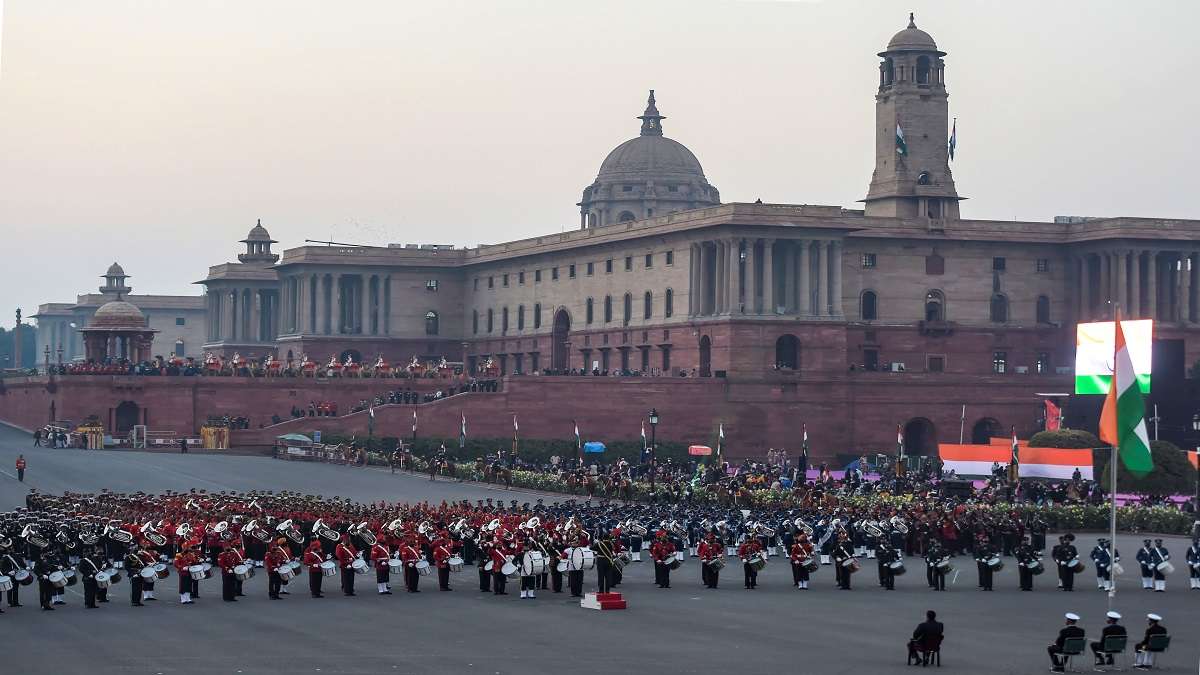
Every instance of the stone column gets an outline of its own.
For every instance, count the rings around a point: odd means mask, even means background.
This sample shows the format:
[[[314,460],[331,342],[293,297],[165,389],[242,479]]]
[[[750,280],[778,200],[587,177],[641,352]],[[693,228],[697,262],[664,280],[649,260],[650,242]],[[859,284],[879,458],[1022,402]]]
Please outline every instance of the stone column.
[[[714,248],[714,300],[713,315],[719,315],[728,312],[730,307],[729,294],[729,288],[730,282],[728,272],[728,265],[729,245],[727,241],[717,240],[713,242]]]
[[[261,304],[263,300],[261,289],[251,289],[251,322],[250,331],[247,337],[256,342],[261,342],[265,338],[262,329],[262,308]]]
[[[1193,293],[1191,275],[1192,277],[1192,262],[1190,253],[1184,252],[1180,258],[1180,266],[1179,270],[1180,284],[1179,305],[1180,303],[1180,323],[1190,323],[1193,309]]]
[[[843,243],[840,241],[834,241],[830,243],[831,253],[831,270],[832,274],[831,289],[831,315],[839,317],[843,315],[842,302],[842,259]]]
[[[370,283],[372,275],[360,275],[361,287],[360,297],[361,311],[361,334],[366,335],[371,334],[371,327],[370,323],[372,302],[371,300]]]
[[[1156,320],[1158,319],[1158,280],[1159,270],[1157,256],[1157,252],[1153,250],[1146,251],[1147,257],[1147,306],[1145,314],[1145,318]]]
[[[747,314],[757,314],[758,280],[758,265],[756,252],[757,246],[757,240],[752,238],[746,240],[746,261],[744,273],[744,298],[745,310]]]
[[[741,291],[740,264],[740,239],[734,238],[727,241],[726,275],[729,292],[726,312],[731,315],[740,311],[739,300]]]
[[[776,285],[774,271],[774,249],[775,239],[763,239],[763,249],[764,253],[763,272],[763,313],[767,315],[775,315],[777,308],[777,304],[775,300]]]
[[[1141,318],[1142,311],[1141,294],[1141,251],[1133,250],[1130,254],[1130,301],[1128,312],[1131,317],[1137,318]]]
[[[222,291],[224,304],[222,315],[222,333],[221,337],[223,341],[232,341],[234,338],[234,323],[235,317],[234,308],[235,304],[234,299],[234,292],[228,290]]]
[[[382,280],[381,319],[382,333],[385,335],[390,335],[391,290],[392,283],[391,275],[386,275]]]
[[[712,301],[709,300],[709,294],[708,290],[711,285],[711,277],[710,266],[714,261],[714,253],[708,242],[702,242],[700,249],[701,261],[701,269],[700,273],[701,283],[701,287],[699,311],[699,315],[708,315],[711,311],[711,307],[715,300],[715,294]]]
[[[697,258],[696,255],[697,244],[694,242],[689,245],[689,277],[688,300],[688,316],[692,317],[696,315],[695,307],[696,291],[697,286],[696,281]]]
[[[786,314],[795,314],[797,305],[796,300],[796,272],[797,268],[796,261],[797,255],[795,241],[788,240],[783,243],[783,247],[785,252],[785,268],[783,273],[785,284],[785,295],[784,302]]]
[[[797,313],[801,316],[807,316],[811,314],[811,295],[810,291],[811,263],[809,240],[799,240],[797,256],[798,296]]]
[[[829,277],[828,242],[823,240],[817,240],[818,260],[818,269],[816,293],[816,306],[812,313],[817,316],[827,316],[829,312],[829,298],[828,285]]]
[[[1129,308],[1127,278],[1127,256],[1125,251],[1118,251],[1113,253],[1113,258],[1115,269],[1114,275],[1116,291],[1114,295],[1114,301],[1120,305],[1123,314],[1128,314]]]

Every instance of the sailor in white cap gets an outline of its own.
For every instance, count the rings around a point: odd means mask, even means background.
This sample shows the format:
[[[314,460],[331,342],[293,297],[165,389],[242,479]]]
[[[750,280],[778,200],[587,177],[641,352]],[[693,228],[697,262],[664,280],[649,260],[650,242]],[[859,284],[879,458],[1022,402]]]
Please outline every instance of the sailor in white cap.
[[[1069,612],[1065,614],[1066,624],[1060,631],[1055,643],[1048,646],[1047,650],[1052,664],[1051,672],[1065,672],[1066,657],[1059,656],[1063,651],[1066,640],[1074,638],[1085,638],[1085,630],[1076,624],[1080,619],[1079,615]]]
[[[1167,629],[1161,625],[1162,619],[1160,615],[1153,613],[1147,614],[1148,625],[1143,640],[1135,645],[1135,656],[1134,667],[1139,669],[1148,670],[1154,665],[1154,652],[1147,651],[1152,636],[1157,635],[1164,635],[1168,634]]]
[[[1095,657],[1095,666],[1113,665],[1113,652],[1105,653],[1104,644],[1111,637],[1127,637],[1127,632],[1125,627],[1118,624],[1122,617],[1117,611],[1109,611],[1106,615],[1106,624],[1102,631],[1101,641],[1092,641],[1089,646]]]

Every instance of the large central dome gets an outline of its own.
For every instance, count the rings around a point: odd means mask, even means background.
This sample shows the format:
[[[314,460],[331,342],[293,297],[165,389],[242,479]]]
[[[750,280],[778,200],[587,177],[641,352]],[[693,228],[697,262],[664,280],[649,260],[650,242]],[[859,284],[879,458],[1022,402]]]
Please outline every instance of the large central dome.
[[[648,218],[679,211],[712,206],[720,203],[719,193],[706,179],[700,163],[694,154],[682,144],[664,136],[661,121],[666,118],[657,109],[653,90],[651,90],[645,112],[637,118],[641,121],[640,135],[617,146],[603,161],[595,181],[584,190],[581,202],[581,227],[588,227]]]

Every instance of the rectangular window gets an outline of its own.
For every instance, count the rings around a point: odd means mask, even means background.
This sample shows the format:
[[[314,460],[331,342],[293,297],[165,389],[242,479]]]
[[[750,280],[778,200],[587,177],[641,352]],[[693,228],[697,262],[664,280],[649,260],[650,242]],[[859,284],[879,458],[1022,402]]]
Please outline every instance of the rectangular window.
[[[1003,351],[995,351],[993,354],[993,373],[1002,374],[1007,372],[1007,353]]]
[[[996,272],[1004,271],[1006,267],[1006,259],[1003,257],[993,257],[992,267],[993,271],[998,271]]]
[[[622,187],[622,191],[625,192],[632,192],[633,190],[633,186],[631,185],[623,185]]]
[[[672,185],[668,186],[668,191],[671,192],[678,192],[678,185]]]
[[[632,256],[625,256],[625,271],[632,271],[633,267]]]
[[[586,275],[590,277],[594,275],[594,263],[589,261],[586,265]]]
[[[438,280],[434,279],[426,280],[426,290],[432,292],[437,292],[439,285]]]
[[[1049,259],[1043,258],[1039,258],[1036,262],[1036,272],[1041,273],[1049,273]]]
[[[610,275],[613,271],[613,260],[608,258],[605,262],[605,273]]]
[[[175,320],[175,325],[178,326],[184,326],[186,323],[186,318],[184,317],[177,317]]]
[[[569,264],[568,270],[569,278],[576,278],[576,264]]]
[[[518,271],[518,285],[524,285],[525,281],[525,275],[524,271],[520,271],[519,273]]]
[[[502,275],[502,286],[507,288],[509,285],[509,275],[506,273]]]
[[[646,269],[649,269],[653,267],[653,254],[646,254],[644,264]]]
[[[474,290],[478,291],[479,285],[479,278],[474,278],[473,284]]]
[[[1038,352],[1035,364],[1035,372],[1038,374],[1047,374],[1050,370],[1050,355],[1046,352]]]
[[[554,280],[558,280],[559,276],[558,269],[558,267],[555,267],[551,268],[551,279]]]
[[[945,357],[941,355],[927,355],[927,371],[939,373],[944,372],[945,366]]]
[[[494,286],[494,277],[490,276],[488,278],[488,288],[493,290]]]
[[[540,269],[536,269],[534,273],[534,279],[535,283],[540,283],[542,274]]]
[[[877,258],[875,253],[863,253],[861,256],[861,267],[864,269],[871,269],[876,267],[877,263]]]
[[[540,303],[533,305],[533,324],[535,329],[540,328],[541,324],[541,307]]]
[[[863,349],[863,369],[869,371],[876,371],[879,367],[879,353],[877,349]]]
[[[673,265],[674,259],[673,250],[669,250],[665,252],[665,264],[669,266]]]

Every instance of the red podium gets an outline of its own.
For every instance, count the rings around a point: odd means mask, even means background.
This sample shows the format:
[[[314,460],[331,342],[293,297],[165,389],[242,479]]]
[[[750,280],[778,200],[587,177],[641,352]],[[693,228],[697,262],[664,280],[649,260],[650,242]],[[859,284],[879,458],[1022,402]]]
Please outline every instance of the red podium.
[[[622,593],[586,593],[584,598],[581,602],[581,607],[584,608],[600,610],[607,610],[626,609],[626,602],[623,598]]]

